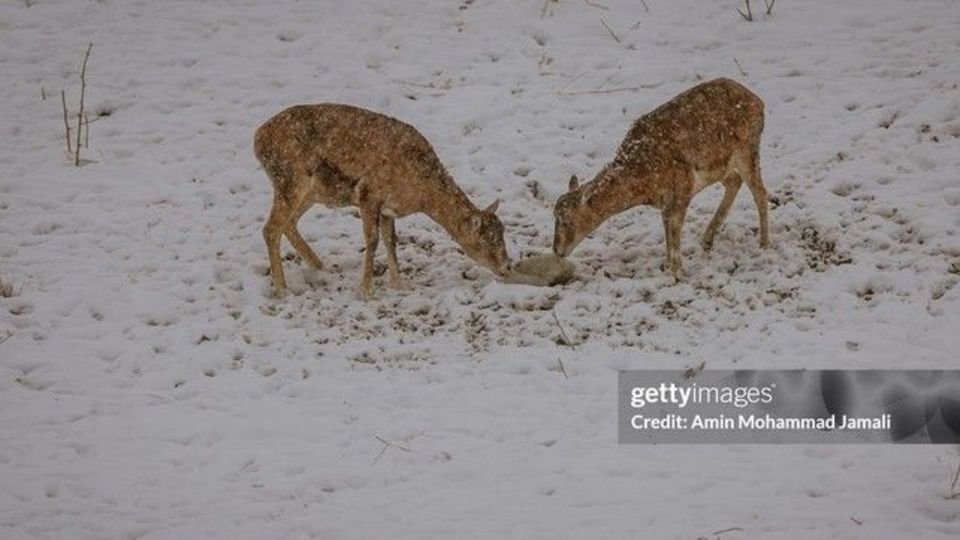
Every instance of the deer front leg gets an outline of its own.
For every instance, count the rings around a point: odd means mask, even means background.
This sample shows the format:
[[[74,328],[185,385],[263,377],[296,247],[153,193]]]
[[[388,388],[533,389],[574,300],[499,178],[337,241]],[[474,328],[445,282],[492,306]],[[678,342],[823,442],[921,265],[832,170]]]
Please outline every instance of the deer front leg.
[[[739,176],[733,176],[724,183],[725,190],[723,198],[706,230],[702,239],[702,246],[705,251],[709,251],[713,245],[714,237],[725,220],[734,201],[741,185],[741,181]]]
[[[759,155],[759,149],[755,149],[749,157],[749,165],[745,176],[745,180],[750,190],[755,202],[758,211],[760,244],[761,248],[769,247],[768,206],[767,193],[762,181],[760,170]]]
[[[286,287],[280,255],[280,244],[284,229],[284,223],[287,217],[288,209],[279,199],[275,198],[270,214],[263,228],[263,234],[266,245],[270,266],[270,273],[273,285],[273,291],[275,296],[279,297],[283,295]]]
[[[375,253],[379,240],[378,229],[379,225],[380,211],[379,205],[374,204],[368,201],[361,201],[360,209],[360,213],[363,224],[363,230],[365,245],[365,249],[364,262],[360,287],[360,295],[365,299],[370,299],[372,296],[372,283]]]
[[[321,260],[302,237],[297,229],[297,224],[304,213],[315,203],[305,194],[296,204],[288,222],[284,232],[291,244],[300,256],[309,264],[317,270],[322,270],[323,264]]]
[[[666,241],[667,268],[675,278],[679,280],[681,271],[681,244],[682,230],[689,200],[676,201],[664,209],[662,216],[664,224]]]
[[[382,214],[379,219],[380,229],[380,234],[387,252],[388,265],[390,276],[390,285],[395,288],[405,288],[405,284],[400,276],[398,262],[396,252],[396,242],[395,219]]]

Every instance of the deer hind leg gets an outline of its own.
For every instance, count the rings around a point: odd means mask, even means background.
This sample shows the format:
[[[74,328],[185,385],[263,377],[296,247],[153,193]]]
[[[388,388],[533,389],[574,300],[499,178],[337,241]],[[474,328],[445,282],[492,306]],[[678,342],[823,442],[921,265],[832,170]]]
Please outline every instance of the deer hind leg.
[[[396,243],[395,218],[384,215],[380,215],[379,220],[380,234],[385,248],[387,252],[388,264],[391,286],[395,288],[403,288],[404,284],[399,272],[399,267],[396,252]]]
[[[360,214],[363,224],[363,230],[365,245],[365,251],[361,282],[360,287],[360,293],[363,298],[368,299],[372,296],[372,284],[375,254],[379,239],[378,233],[380,216],[380,205],[369,200],[365,197],[360,197]]]
[[[675,201],[664,209],[662,216],[665,230],[666,244],[666,256],[667,268],[675,278],[679,279],[682,265],[681,256],[681,243],[682,231],[689,200],[683,201]]]
[[[284,293],[286,286],[280,255],[280,244],[289,211],[288,207],[279,197],[275,196],[271,212],[263,228],[263,234],[266,245],[270,266],[270,274],[272,279],[274,294],[279,297]]]
[[[323,269],[323,264],[321,260],[311,248],[300,234],[297,228],[297,223],[305,212],[314,204],[308,194],[304,194],[297,202],[290,215],[285,227],[284,232],[291,244],[300,256],[309,264],[318,270]]]
[[[760,170],[759,155],[759,150],[754,147],[745,161],[745,164],[743,177],[754,199],[758,211],[759,221],[759,226],[760,246],[765,248],[769,246],[768,212],[768,206],[767,193],[762,181]]]
[[[702,246],[705,251],[709,251],[713,245],[714,238],[719,229],[723,224],[736,197],[742,183],[740,176],[735,174],[731,174],[724,178],[723,183],[725,190],[724,195],[719,205],[702,238]]]

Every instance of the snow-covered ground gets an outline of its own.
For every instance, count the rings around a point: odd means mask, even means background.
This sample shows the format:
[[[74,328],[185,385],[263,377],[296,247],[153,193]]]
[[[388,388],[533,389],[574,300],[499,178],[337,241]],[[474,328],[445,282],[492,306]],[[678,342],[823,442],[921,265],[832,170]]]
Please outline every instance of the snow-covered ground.
[[[955,0],[780,0],[772,16],[743,21],[734,0],[645,0],[574,1],[509,0],[204,2],[3,0],[0,10],[0,430],[0,538],[261,539],[582,538],[956,538],[960,533],[960,499],[946,500],[958,455],[949,447],[839,446],[635,446],[616,443],[616,375],[618,369],[706,367],[957,367],[960,321],[960,6]],[[664,248],[659,213],[641,208],[611,219],[574,253],[579,279],[558,289],[500,284],[464,257],[438,226],[422,216],[399,221],[401,267],[413,288],[395,292],[379,277],[374,301],[357,301],[362,250],[360,223],[350,211],[316,208],[303,216],[301,230],[329,267],[312,272],[285,247],[290,296],[272,299],[261,230],[272,192],[252,153],[253,130],[290,104],[331,101],[367,106],[416,125],[479,206],[498,198],[513,256],[549,250],[553,204],[572,172],[589,179],[611,156],[632,119],[700,81],[721,75],[742,81],[767,101],[762,167],[771,198],[772,249],[757,248],[755,208],[745,188],[709,256],[696,243],[721,195],[719,186],[697,197],[685,230],[685,280],[676,284],[660,270]],[[60,89],[76,109],[80,61],[92,41],[86,104],[93,118],[86,164],[76,169],[65,155]],[[577,347],[566,347],[558,321]]]

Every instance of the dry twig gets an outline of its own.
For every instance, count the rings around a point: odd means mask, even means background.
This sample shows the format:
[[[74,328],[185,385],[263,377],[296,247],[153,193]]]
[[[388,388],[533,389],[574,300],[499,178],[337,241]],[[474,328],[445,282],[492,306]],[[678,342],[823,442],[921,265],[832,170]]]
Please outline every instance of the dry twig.
[[[387,449],[392,447],[407,452],[413,452],[410,448],[388,441],[376,434],[374,438],[383,444],[383,446],[378,454],[373,461],[375,463],[383,456]]]
[[[746,71],[743,68],[736,57],[734,57],[733,60],[739,71],[741,75],[741,76],[745,77],[748,75]]]
[[[646,12],[650,12],[650,9],[645,0],[640,0],[640,1],[644,8]]]
[[[551,2],[555,4],[559,3],[559,0],[544,0],[544,3],[542,9],[540,18],[543,19],[546,15]],[[552,15],[552,10],[551,13]]]
[[[622,45],[622,41],[621,40],[613,30],[609,27],[605,21],[601,18],[600,21],[617,43]]]
[[[959,460],[950,486],[949,494],[945,498],[949,500],[954,499],[960,498],[960,492],[957,492],[956,489],[957,485],[960,480],[960,462]],[[960,447],[957,447],[958,453],[960,453]]]
[[[701,372],[705,367],[705,361],[701,361],[700,363],[694,366],[686,368],[683,372],[683,379],[689,379],[695,376]]]
[[[772,11],[776,0],[764,0],[764,1],[766,8],[766,15],[768,16],[772,15]]]
[[[395,80],[396,83],[408,86],[426,89],[444,91],[449,90],[452,86],[452,80],[447,79],[439,83],[432,82],[428,83],[423,83],[411,81],[399,80]]]
[[[609,11],[609,7],[591,0],[584,0],[584,3],[592,7],[598,8],[607,11]]]
[[[738,8],[737,11],[745,20],[749,21],[753,21],[753,17],[750,4],[750,0],[744,0],[746,7],[746,14]]]
[[[710,536],[717,536],[725,533],[732,532],[744,532],[744,529],[740,527],[732,527],[720,530],[710,533]]]
[[[592,94],[606,94],[624,92],[634,92],[642,90],[655,88],[661,85],[663,83],[653,83],[644,85],[629,87],[622,87],[607,89],[599,89],[576,91],[566,91],[560,90],[555,93],[558,95],[570,96]]]

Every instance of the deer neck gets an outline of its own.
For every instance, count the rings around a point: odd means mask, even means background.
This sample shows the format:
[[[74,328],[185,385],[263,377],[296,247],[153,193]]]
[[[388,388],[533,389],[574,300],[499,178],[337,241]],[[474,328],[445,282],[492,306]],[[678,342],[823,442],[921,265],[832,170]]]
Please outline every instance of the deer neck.
[[[584,194],[584,201],[583,208],[593,218],[588,220],[594,228],[611,216],[642,204],[651,204],[653,198],[648,185],[632,174],[626,173],[624,168],[613,165],[605,168],[590,182],[583,186]]]
[[[458,244],[463,245],[463,240],[471,230],[469,218],[480,211],[472,203],[463,191],[458,188],[451,180],[433,188],[426,198],[427,203],[424,205],[423,212],[442,227]]]

